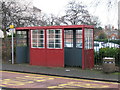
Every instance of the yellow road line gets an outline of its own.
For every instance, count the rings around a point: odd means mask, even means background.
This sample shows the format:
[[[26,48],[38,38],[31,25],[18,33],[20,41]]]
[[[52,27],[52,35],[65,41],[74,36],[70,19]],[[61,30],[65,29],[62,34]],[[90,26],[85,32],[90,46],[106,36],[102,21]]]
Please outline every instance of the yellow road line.
[[[80,80],[84,81],[95,82],[100,83],[113,84],[119,84],[114,82],[109,82],[99,81],[91,80],[79,79],[70,78],[62,77],[53,76],[43,75],[32,74],[24,73],[16,72],[4,71],[0,71],[0,72],[4,72],[17,74],[23,74],[21,75],[25,74],[24,75],[26,74],[28,77],[28,75],[37,76],[50,77],[58,78],[65,79],[76,80],[80,81]]]

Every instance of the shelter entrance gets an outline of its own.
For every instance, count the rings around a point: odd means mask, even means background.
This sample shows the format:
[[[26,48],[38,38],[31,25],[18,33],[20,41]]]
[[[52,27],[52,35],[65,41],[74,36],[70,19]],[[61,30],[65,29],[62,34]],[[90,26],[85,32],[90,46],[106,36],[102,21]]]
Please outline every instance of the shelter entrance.
[[[17,31],[16,34],[16,40],[17,38],[16,42],[17,40],[16,45],[16,63],[29,63],[29,38],[28,31]]]
[[[82,42],[83,38],[82,40],[83,31],[82,33],[82,28],[77,29],[73,28],[71,29],[64,29],[64,49],[65,53],[64,51],[65,66],[75,66],[82,67],[82,44],[83,46]]]

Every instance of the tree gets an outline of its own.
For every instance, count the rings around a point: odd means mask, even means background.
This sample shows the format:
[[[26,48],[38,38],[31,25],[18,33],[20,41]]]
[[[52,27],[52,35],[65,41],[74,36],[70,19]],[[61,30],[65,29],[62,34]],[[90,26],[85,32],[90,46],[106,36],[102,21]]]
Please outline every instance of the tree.
[[[16,27],[32,26],[36,26],[44,23],[39,19],[41,19],[40,14],[41,14],[41,10],[34,7],[31,7],[31,6],[30,2],[24,4],[20,2],[22,2],[22,0],[12,0],[6,1],[8,0],[2,0],[4,1],[0,1],[1,6],[0,11],[0,16],[2,16],[1,21],[2,19],[2,24],[1,29],[4,33],[4,38],[3,43],[6,43],[4,44],[6,48],[4,51],[6,52],[6,59],[7,61],[8,59],[7,57],[10,56],[10,46],[7,42],[8,38],[7,40],[7,34],[6,30],[8,30],[10,24],[11,26],[12,22],[15,26]]]
[[[68,3],[67,8],[65,11],[65,15],[62,16],[59,21],[64,24],[69,25],[78,25],[82,24],[91,25],[97,25],[99,20],[98,21],[98,17],[95,17],[89,14],[88,10],[85,9],[87,8],[83,5],[81,5],[83,4],[78,2],[72,1]]]
[[[107,37],[108,36],[104,33],[100,33],[99,37],[97,38],[102,39],[106,39]]]
[[[59,17],[54,16],[56,15],[51,14],[48,16],[46,16],[46,20],[44,19],[45,20],[44,23],[45,21],[47,26],[60,25],[60,21],[58,20],[60,20]]]

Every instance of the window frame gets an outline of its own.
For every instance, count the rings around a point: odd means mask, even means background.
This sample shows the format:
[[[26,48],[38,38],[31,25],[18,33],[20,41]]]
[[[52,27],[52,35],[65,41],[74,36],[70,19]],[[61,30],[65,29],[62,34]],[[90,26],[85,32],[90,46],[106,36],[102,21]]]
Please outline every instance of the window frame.
[[[39,48],[40,49],[45,48],[45,30],[43,29],[34,29],[36,30],[31,30],[31,48]],[[43,43],[40,44],[43,44],[42,48],[41,46],[40,48],[39,43],[40,45],[39,40],[43,40]],[[37,33],[35,34],[32,33],[34,32],[32,31],[37,31]],[[43,34],[39,33],[39,31],[43,31]],[[35,38],[33,38],[33,36],[34,35],[38,36]],[[33,40],[36,40],[36,43],[33,43]],[[41,36],[42,35],[44,37],[40,38],[39,36]],[[32,45],[36,44],[36,47],[35,47]]]
[[[46,29],[46,34],[47,32],[46,36],[47,34],[47,42],[46,43],[47,47],[46,45],[47,49],[63,49],[63,45],[62,42],[63,44],[62,37],[63,33],[62,35],[62,29]],[[53,36],[51,39],[50,35],[49,31],[53,31],[52,35],[53,33]],[[55,32],[58,30],[60,30],[60,32],[58,34]],[[53,43],[53,47],[48,46],[51,44],[52,45]],[[55,46],[57,45],[61,46],[58,48]],[[52,41],[53,38],[53,42],[51,42],[50,43],[50,39]],[[56,40],[60,41],[56,43]],[[56,38],[57,34],[58,36],[60,36]]]
[[[85,40],[84,43],[86,44],[84,44],[85,48],[86,49],[93,49],[94,48],[93,43],[93,29],[85,28],[85,33],[84,31],[85,38],[84,36]]]

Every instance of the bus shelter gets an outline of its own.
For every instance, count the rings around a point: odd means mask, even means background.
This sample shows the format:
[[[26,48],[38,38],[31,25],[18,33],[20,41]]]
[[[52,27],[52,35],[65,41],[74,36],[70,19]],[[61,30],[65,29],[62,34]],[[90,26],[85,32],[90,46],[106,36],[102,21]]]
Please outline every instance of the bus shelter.
[[[32,65],[44,66],[49,67],[58,67],[73,66],[77,66],[82,67],[82,69],[88,68],[92,68],[94,65],[94,57],[93,38],[93,33],[94,27],[89,25],[68,25],[66,26],[47,26],[29,27],[17,27],[16,30],[17,43],[16,46],[16,63],[28,63]]]

